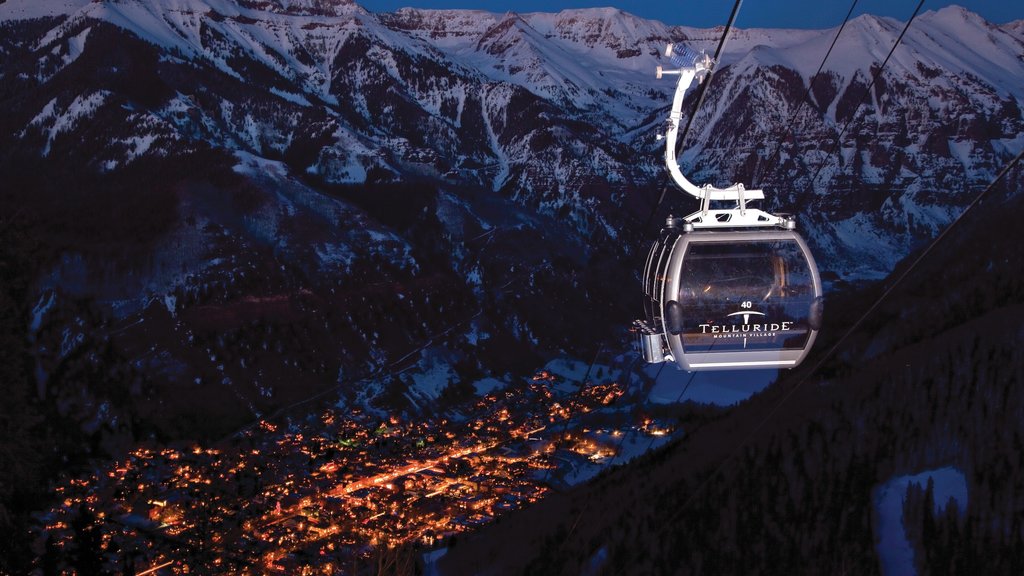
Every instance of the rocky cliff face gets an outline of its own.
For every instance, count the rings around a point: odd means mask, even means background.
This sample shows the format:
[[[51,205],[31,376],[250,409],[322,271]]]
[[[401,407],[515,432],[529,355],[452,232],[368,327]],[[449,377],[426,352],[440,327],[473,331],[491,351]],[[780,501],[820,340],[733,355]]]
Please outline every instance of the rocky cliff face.
[[[160,431],[178,435],[197,423],[180,419],[198,404],[234,423],[291,403],[327,386],[411,366],[439,354],[465,379],[484,372],[527,369],[532,358],[558,352],[583,355],[630,317],[648,231],[641,229],[665,181],[657,139],[674,85],[652,77],[667,40],[713,51],[719,31],[667,26],[608,8],[532,14],[411,10],[375,16],[353,3],[316,0],[69,0],[46,3],[10,0],[0,5],[0,161],[9,184],[2,196],[5,215],[26,225],[35,266],[26,309],[39,394],[96,426],[131,428],[156,419]],[[724,184],[740,181],[768,189],[772,209],[797,213],[822,268],[844,278],[882,277],[907,251],[935,233],[1024,145],[1024,44],[1019,23],[997,27],[957,7],[921,15],[861,106],[862,93],[903,26],[893,20],[864,16],[850,23],[806,102],[800,101],[835,31],[740,30],[729,43],[681,160],[695,180]],[[348,401],[367,405],[388,390],[404,409],[421,409],[441,399],[383,377],[347,389]],[[661,207],[682,214],[693,207],[680,197]],[[834,154],[828,154],[843,126],[852,119]]]

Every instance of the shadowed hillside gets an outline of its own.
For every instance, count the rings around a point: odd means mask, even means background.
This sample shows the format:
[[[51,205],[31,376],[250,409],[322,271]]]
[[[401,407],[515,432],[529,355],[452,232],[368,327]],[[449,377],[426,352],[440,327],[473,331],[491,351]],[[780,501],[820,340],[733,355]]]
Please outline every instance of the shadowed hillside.
[[[445,574],[680,574],[796,573],[871,574],[881,569],[876,551],[874,488],[893,476],[948,466],[961,470],[968,482],[966,514],[934,513],[928,492],[910,490],[905,521],[920,573],[1009,574],[1024,570],[1024,459],[1021,448],[1024,437],[1024,330],[1024,280],[1019,269],[1024,253],[1014,216],[1024,209],[1024,195],[999,187],[899,286],[861,329],[816,373],[807,372],[838,337],[879,294],[883,287],[832,298],[822,345],[804,367],[719,420],[695,429],[678,442],[634,464],[613,470],[591,484],[508,518],[452,549],[440,563]],[[783,396],[793,394],[773,413]]]

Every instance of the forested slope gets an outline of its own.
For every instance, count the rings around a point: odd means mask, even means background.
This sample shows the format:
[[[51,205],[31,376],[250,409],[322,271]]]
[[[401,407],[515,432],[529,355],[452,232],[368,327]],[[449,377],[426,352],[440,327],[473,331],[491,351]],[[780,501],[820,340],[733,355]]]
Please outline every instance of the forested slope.
[[[996,188],[907,278],[817,372],[809,371],[845,330],[877,299],[886,285],[832,298],[822,344],[804,367],[723,418],[692,431],[680,441],[638,463],[613,470],[596,482],[509,518],[467,543],[458,544],[442,562],[444,573],[613,574],[707,574],[774,573],[871,574],[881,570],[876,550],[874,488],[895,476],[951,465],[964,472],[969,489],[965,514],[933,512],[929,492],[910,487],[905,522],[920,573],[1012,574],[1024,572],[1024,544],[1021,521],[1024,516],[1024,390],[1019,385],[1024,379],[1024,279],[1018,266],[1024,261],[1021,232],[1013,223],[1024,202],[1019,192]]]

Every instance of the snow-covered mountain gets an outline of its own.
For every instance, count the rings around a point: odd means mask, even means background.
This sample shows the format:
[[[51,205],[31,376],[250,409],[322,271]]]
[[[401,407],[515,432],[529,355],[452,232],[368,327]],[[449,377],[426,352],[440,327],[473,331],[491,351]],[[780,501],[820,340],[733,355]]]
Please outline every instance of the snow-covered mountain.
[[[525,14],[405,9],[377,16],[350,2],[303,1],[153,0],[34,2],[10,0],[0,10],[8,26],[24,27],[35,16],[56,19],[20,46],[36,57],[35,82],[46,82],[81,56],[93,28],[108,23],[158,48],[166,65],[181,64],[247,85],[248,96],[217,94],[207,103],[192,91],[172,95],[150,114],[152,143],[192,130],[215,146],[271,157],[297,150],[296,142],[315,144],[290,175],[315,174],[332,183],[362,182],[376,169],[398,178],[417,172],[502,190],[525,205],[552,215],[566,212],[582,234],[628,227],[628,210],[662,182],[654,139],[672,85],[650,76],[668,39],[711,50],[720,31],[667,26],[608,8]],[[816,85],[810,106],[803,106],[791,126],[799,139],[786,145],[780,166],[761,165],[791,128],[789,119],[836,30],[738,30],[730,42],[709,102],[698,114],[698,135],[689,141],[683,163],[701,179],[724,182],[753,177],[780,190],[779,204],[806,217],[828,268],[841,274],[882,275],[910,247],[948,221],[958,205],[956,188],[987,180],[1004,159],[1023,144],[1018,102],[1024,94],[1024,69],[1019,25],[996,26],[959,7],[920,15],[865,105],[857,108],[861,93],[901,30],[902,22],[863,15],[848,26]],[[73,131],[54,129],[67,114],[47,114],[46,101],[21,131],[48,131],[46,148],[60,132],[73,139]],[[101,90],[53,105],[88,104],[89,115],[108,101]],[[857,117],[836,156],[825,157],[837,132],[854,113]],[[585,194],[589,184],[609,188],[611,203]],[[810,194],[805,172],[827,161]],[[244,102],[256,93],[272,101],[257,111]],[[850,198],[866,188],[880,188],[867,203]],[[116,167],[123,151],[109,151],[101,161]],[[189,125],[173,117],[190,111],[200,120]],[[863,234],[883,241],[884,249],[856,237]]]
[[[3,197],[4,211],[24,218],[46,247],[34,276],[32,333],[41,393],[94,412],[101,402],[80,401],[51,379],[86,372],[103,349],[116,351],[130,397],[154,398],[153,414],[188,381],[190,399],[237,406],[232,416],[267,412],[328,384],[396,367],[410,350],[428,348],[439,334],[455,335],[446,360],[468,371],[510,371],[539,354],[592,349],[595,336],[629,321],[639,263],[654,231],[641,229],[666,180],[658,140],[674,84],[652,77],[668,40],[712,51],[722,30],[673,27],[606,8],[527,14],[405,9],[374,15],[353,2],[318,0],[8,0],[0,5],[0,158],[13,186]],[[738,29],[731,38],[682,156],[684,170],[700,181],[722,184],[740,181],[768,189],[772,209],[797,213],[822,268],[844,278],[882,277],[915,246],[936,233],[1024,144],[1024,35],[1019,22],[998,27],[959,7],[919,15],[863,105],[861,95],[903,27],[892,19],[863,16],[849,23],[806,104],[799,103],[836,31]],[[692,203],[677,195],[661,211],[689,212]],[[827,155],[837,134],[853,118],[835,155]]]

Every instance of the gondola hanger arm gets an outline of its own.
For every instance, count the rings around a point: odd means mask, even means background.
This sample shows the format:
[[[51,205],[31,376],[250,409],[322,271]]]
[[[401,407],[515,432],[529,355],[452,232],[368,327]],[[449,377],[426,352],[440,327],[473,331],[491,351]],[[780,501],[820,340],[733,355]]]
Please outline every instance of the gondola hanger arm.
[[[665,162],[670,175],[679,188],[701,201],[699,210],[683,218],[683,226],[689,229],[770,227],[774,226],[790,229],[795,228],[795,220],[791,217],[778,216],[747,206],[748,201],[765,199],[764,191],[760,189],[746,189],[742,183],[736,183],[726,188],[718,188],[710,184],[697,185],[690,181],[681,171],[676,153],[682,116],[682,106],[685,95],[695,82],[704,81],[715,63],[708,55],[684,48],[682,54],[676,54],[672,44],[668,44],[664,55],[677,67],[669,70],[658,65],[656,73],[658,78],[668,75],[679,76],[664,137],[666,141]],[[733,202],[734,206],[724,209],[712,209],[711,201]]]
[[[691,182],[682,172],[679,166],[676,152],[682,115],[682,105],[686,93],[696,80],[699,85],[709,73],[715,63],[707,54],[697,54],[685,49],[684,55],[675,54],[673,44],[668,44],[664,54],[678,68],[668,69],[658,66],[656,74],[659,79],[667,75],[679,75],[665,136],[666,143],[665,162],[674,182],[685,192],[701,200],[728,201],[740,201],[741,197],[746,200],[764,199],[764,192],[758,189],[748,190],[741,184],[734,184],[727,188],[718,188],[708,184],[699,186]]]

